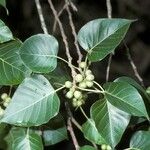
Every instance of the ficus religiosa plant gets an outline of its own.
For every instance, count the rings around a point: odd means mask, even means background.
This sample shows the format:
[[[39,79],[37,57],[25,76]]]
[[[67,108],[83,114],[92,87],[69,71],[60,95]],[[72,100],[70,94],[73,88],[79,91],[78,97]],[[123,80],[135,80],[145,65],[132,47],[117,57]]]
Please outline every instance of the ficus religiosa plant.
[[[118,46],[125,36],[130,25],[135,20],[119,19],[96,19],[85,24],[78,33],[78,44],[87,52],[85,57],[76,67],[68,61],[58,56],[59,44],[56,38],[48,34],[38,34],[32,36],[23,42],[18,39],[14,38],[10,30],[1,19],[0,22],[0,86],[12,86],[16,89],[12,97],[7,93],[3,93],[1,96],[0,111],[0,144],[3,149],[18,150],[40,150],[44,149],[44,145],[53,145],[63,140],[68,139],[66,126],[62,116],[60,106],[66,103],[66,115],[68,115],[68,109],[71,119],[71,111],[80,110],[87,121],[80,126],[76,120],[75,124],[83,134],[85,140],[89,141],[88,145],[83,145],[79,147],[75,145],[76,149],[85,150],[94,150],[98,149],[107,150],[114,150],[122,138],[129,125],[134,125],[145,121],[149,122],[149,108],[150,98],[146,90],[135,81],[128,77],[120,77],[113,81],[107,82],[102,85],[97,81],[90,67],[90,65],[94,62],[100,63],[105,57],[114,52],[115,48]],[[129,145],[125,146],[127,150],[146,150],[150,149],[150,132],[148,128],[143,130],[139,130],[132,135]],[[89,109],[90,115],[86,114],[83,107],[87,104],[89,94],[95,94],[99,95],[99,99],[95,100]],[[66,63],[68,67],[74,70],[74,76],[73,78],[64,71],[64,63]],[[58,62],[64,62],[60,65]]]

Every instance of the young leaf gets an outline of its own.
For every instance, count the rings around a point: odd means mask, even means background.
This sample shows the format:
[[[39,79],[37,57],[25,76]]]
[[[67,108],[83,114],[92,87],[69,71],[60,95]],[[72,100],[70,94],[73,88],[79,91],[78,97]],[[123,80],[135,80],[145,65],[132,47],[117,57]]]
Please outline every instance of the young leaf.
[[[14,129],[13,127],[6,138],[6,140],[8,144],[8,150],[43,150],[42,140],[41,137],[37,134],[29,130],[30,129],[20,128],[14,127]]]
[[[91,118],[95,121],[96,127],[98,131],[107,143],[107,144],[112,146],[114,148],[119,142],[120,141],[123,134],[130,120],[130,115],[125,112],[122,111],[110,104],[105,98],[104,100],[100,100],[94,103],[91,108],[90,113],[91,111]]]
[[[14,39],[12,34],[10,30],[1,19],[0,21],[0,43],[3,43]],[[6,4],[2,1],[0,1],[1,6],[2,4]]]
[[[61,127],[61,128],[54,130],[44,130],[43,133],[43,139],[46,146],[53,145],[58,143],[66,139],[68,139],[66,127]]]
[[[82,147],[81,146],[79,150],[97,150],[93,147],[88,145],[86,145]]]
[[[34,76],[27,78],[20,84],[13,97],[12,98],[11,102],[7,108],[1,121],[10,124],[22,126],[29,126],[27,127],[34,126],[38,126],[47,122],[52,118],[58,114],[59,110],[60,102],[56,92],[48,81],[44,76],[40,75],[34,75]]]
[[[23,63],[18,54],[20,46],[22,45],[21,41],[17,40],[13,40],[15,41],[11,41],[1,44],[0,45],[0,69],[1,67],[0,76],[0,85],[15,85],[21,83],[23,79],[31,73],[31,72]]]
[[[114,51],[124,37],[130,25],[133,21],[134,20],[120,19],[98,19],[91,21],[82,27],[78,34],[78,41],[82,48],[88,52],[88,59],[91,61],[99,61],[106,57],[109,54]]]
[[[31,37],[25,41],[20,49],[20,54],[21,58],[26,65],[34,72],[39,73],[47,73],[52,71],[56,68],[57,64],[57,58],[56,58],[58,51],[58,43],[56,39],[53,36],[44,34],[38,34]]]
[[[113,105],[119,109],[120,109],[132,115],[137,116],[144,116],[148,118],[148,115],[146,110],[145,105],[141,96],[135,88],[129,84],[124,82],[115,82],[111,83],[108,83],[104,85],[105,93],[105,99],[107,100]]]
[[[105,140],[104,140],[98,131],[95,125],[95,123],[92,119],[88,119],[90,120],[86,120],[88,121],[82,125],[82,131],[84,135],[85,138],[94,143],[99,145],[104,144],[106,144]]]
[[[135,148],[136,150],[136,148],[140,150],[148,150],[150,147],[150,131],[139,131],[135,133],[131,139],[130,143],[130,147],[134,149]]]

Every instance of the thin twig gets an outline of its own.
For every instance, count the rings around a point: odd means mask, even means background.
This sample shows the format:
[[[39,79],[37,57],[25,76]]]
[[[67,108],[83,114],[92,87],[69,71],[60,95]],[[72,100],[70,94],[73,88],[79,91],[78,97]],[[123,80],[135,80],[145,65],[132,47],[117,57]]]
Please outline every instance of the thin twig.
[[[111,0],[106,0],[107,12],[107,14],[108,18],[112,18],[112,11]]]
[[[112,59],[113,54],[112,52],[109,56],[108,63],[106,71],[106,82],[108,82],[109,78],[110,71],[110,67]],[[106,0],[107,11],[107,15],[109,19],[112,18],[112,11],[111,0]]]
[[[75,135],[74,132],[71,121],[71,120],[70,116],[67,121],[68,126],[67,127],[68,130],[72,138],[72,140],[76,150],[79,150],[79,145]]]
[[[44,18],[42,11],[41,5],[39,0],[35,0],[36,5],[39,17],[41,25],[41,27],[42,29],[45,34],[48,34],[48,32]]]
[[[78,61],[76,62],[80,63],[82,59],[83,56],[82,55],[78,44],[76,31],[75,28],[73,21],[71,12],[69,7],[68,4],[66,8],[69,18],[69,23],[71,27],[72,31],[72,35],[74,36],[74,44],[76,48],[78,56]],[[68,0],[65,0],[66,5],[68,2]]]
[[[108,82],[110,74],[110,68],[112,60],[113,53],[112,55],[112,52],[109,56],[108,61],[106,72],[106,82]]]
[[[58,16],[56,9],[55,9],[53,4],[51,0],[48,0],[49,4],[55,18],[58,23],[60,29],[61,35],[63,39],[64,45],[65,43],[66,55],[68,59],[69,65],[69,66],[71,69],[71,71],[73,79],[75,78],[73,77],[77,74],[76,73],[73,67],[72,66],[72,58],[70,54],[69,47],[67,40],[67,37],[63,28],[63,26]]]
[[[67,5],[69,5],[65,3],[61,10],[58,12],[58,17],[60,17],[63,12],[66,8]],[[53,26],[53,31],[52,29],[53,33],[56,31],[57,22],[55,18]]]
[[[129,48],[125,42],[124,41],[124,45],[125,47],[127,52],[127,56],[133,70],[135,75],[139,81],[142,86],[144,86],[143,80],[139,73],[138,74],[137,68],[133,60],[132,61],[132,57],[131,57]]]
[[[68,116],[67,123],[67,128],[70,134],[74,145],[76,150],[79,150],[80,146],[79,145],[76,137],[72,126],[72,121],[71,123],[73,116],[72,118],[72,114],[68,103],[66,100],[65,105],[67,112]],[[79,128],[81,128],[80,126]]]
[[[74,117],[72,117],[71,120],[74,125],[81,131],[82,131],[82,128],[80,124],[76,121]]]

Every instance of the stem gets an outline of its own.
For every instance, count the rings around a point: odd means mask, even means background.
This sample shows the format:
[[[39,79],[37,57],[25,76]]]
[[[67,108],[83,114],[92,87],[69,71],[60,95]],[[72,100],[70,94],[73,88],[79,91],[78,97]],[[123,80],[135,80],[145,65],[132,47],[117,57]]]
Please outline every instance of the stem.
[[[80,105],[80,109],[82,113],[85,117],[88,121],[89,120],[88,116],[87,116],[81,106]]]
[[[104,93],[105,90],[103,88],[100,84],[95,81],[92,82],[97,85],[102,91],[101,93]]]
[[[74,125],[81,131],[82,131],[82,128],[80,124],[76,121],[74,117],[72,117],[71,120]]]
[[[67,122],[67,128],[70,134],[74,145],[76,150],[79,150],[79,146],[80,147],[77,140],[72,126],[72,122],[71,122],[73,117],[72,114],[72,113],[69,106],[68,102],[66,100],[65,105],[67,112],[68,117]],[[77,123],[76,120],[75,122]]]
[[[78,61],[76,62],[80,63],[82,59],[83,56],[82,56],[78,43],[77,36],[75,28],[73,21],[71,12],[69,6],[70,5],[66,5],[66,9],[69,17],[69,23],[72,30],[72,34],[74,37],[74,44],[76,48],[78,56]],[[66,4],[69,3],[68,0],[65,0]]]
[[[78,87],[77,88],[83,91],[91,92],[96,93],[104,93],[102,91],[98,90],[86,89]]]
[[[106,0],[107,12],[107,14],[108,18],[112,18],[112,10],[111,1],[110,0]]]
[[[35,0],[36,5],[39,17],[41,25],[41,27],[42,29],[45,34],[48,34],[48,32],[44,18],[42,11],[41,5],[39,0]]]
[[[127,56],[133,70],[136,77],[139,81],[142,86],[144,87],[143,79],[142,79],[137,70],[137,68],[133,60],[132,61],[132,57],[131,57],[129,48],[124,41],[124,45],[127,51]]]
[[[108,63],[106,71],[106,82],[108,82],[109,78],[110,71],[110,67],[112,60],[113,53],[112,52],[109,56]],[[107,11],[107,15],[109,19],[112,18],[112,11],[111,0],[106,0]]]

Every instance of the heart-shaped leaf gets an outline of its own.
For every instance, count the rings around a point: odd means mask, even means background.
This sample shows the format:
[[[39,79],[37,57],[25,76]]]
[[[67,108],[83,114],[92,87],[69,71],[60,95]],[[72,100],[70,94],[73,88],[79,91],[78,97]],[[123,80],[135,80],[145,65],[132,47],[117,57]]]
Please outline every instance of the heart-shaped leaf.
[[[88,121],[86,122],[82,125],[82,131],[84,135],[84,137],[90,141],[95,143],[96,144],[101,145],[102,144],[106,144],[105,140],[104,140],[98,131],[95,125],[95,123],[92,119],[88,119],[90,120],[86,120]]]
[[[94,103],[91,108],[91,117],[95,122],[96,127],[98,131],[107,143],[107,144],[112,146],[114,148],[119,142],[120,141],[123,134],[130,120],[130,115],[125,112],[122,111],[110,104],[105,98],[104,100],[100,100]]]
[[[132,20],[122,19],[97,19],[92,21],[91,21],[85,25],[81,28],[78,34],[78,41],[82,48],[88,52],[88,59],[91,61],[99,61],[106,57],[109,54],[114,51],[114,50],[119,44],[124,37],[130,25],[133,21]]]
[[[15,85],[21,83],[23,79],[31,73],[31,71],[25,66],[20,58],[19,54],[18,54],[20,46],[22,45],[21,41],[17,40],[15,40],[13,41],[8,42],[1,44],[0,45],[0,78],[0,85]]]
[[[8,148],[6,149],[11,150],[43,150],[42,140],[40,136],[37,134],[29,130],[30,129],[20,128],[14,127],[14,129],[13,127],[6,138],[7,144],[8,142]]]
[[[31,37],[25,41],[20,49],[20,54],[21,58],[26,65],[34,72],[39,73],[47,73],[52,71],[56,68],[57,64],[57,58],[56,58],[58,51],[58,43],[56,39],[53,36],[45,34],[38,34]]]
[[[12,40],[13,40],[13,36],[11,31],[10,30],[1,19],[0,21],[0,43],[6,42]],[[1,0],[0,3],[1,5],[5,6],[5,1]]]
[[[130,147],[134,149],[144,150],[148,150],[150,147],[150,131],[139,131],[135,133],[131,139],[130,143]]]
[[[43,139],[46,146],[53,145],[58,143],[66,139],[68,139],[66,127],[64,127],[54,130],[44,130],[43,133]]]
[[[44,76],[40,75],[34,75],[34,76],[27,78],[20,84],[13,97],[12,98],[11,102],[7,108],[1,121],[10,124],[22,126],[29,126],[27,127],[34,126],[38,126],[47,122],[52,118],[58,114],[59,110],[60,102],[56,92],[48,81]]]
[[[105,99],[107,100],[113,105],[119,109],[120,109],[132,115],[137,116],[144,116],[148,118],[149,118],[146,110],[145,105],[141,96],[135,88],[129,84],[124,82],[115,82],[111,83],[108,83],[104,85],[105,93]]]

